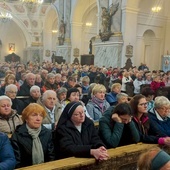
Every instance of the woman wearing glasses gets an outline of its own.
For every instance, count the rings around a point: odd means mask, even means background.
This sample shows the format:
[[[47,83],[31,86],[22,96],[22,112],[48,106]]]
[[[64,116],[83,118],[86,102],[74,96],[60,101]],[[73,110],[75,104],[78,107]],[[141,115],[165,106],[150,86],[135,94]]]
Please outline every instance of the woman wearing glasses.
[[[151,128],[151,132],[153,135],[170,136],[170,106],[170,102],[167,97],[161,96],[159,96],[155,98],[155,104],[154,108],[150,109],[148,113],[149,118],[150,120]]]
[[[151,131],[151,126],[149,118],[147,112],[147,102],[145,96],[144,96],[140,94],[138,95],[136,95],[131,99],[130,104],[133,111],[133,121],[134,121],[139,132],[141,137],[141,142],[150,143],[156,143],[170,145],[170,137],[167,137],[163,135],[153,135],[153,133]]]
[[[56,154],[58,154],[58,158],[64,158],[72,156],[79,157],[94,157],[98,160],[104,160],[108,159],[108,156],[107,151],[103,143],[100,139],[97,133],[92,120],[85,116],[84,109],[81,103],[79,102],[70,102],[65,107],[57,125],[56,132],[56,146],[59,148],[56,148]]]

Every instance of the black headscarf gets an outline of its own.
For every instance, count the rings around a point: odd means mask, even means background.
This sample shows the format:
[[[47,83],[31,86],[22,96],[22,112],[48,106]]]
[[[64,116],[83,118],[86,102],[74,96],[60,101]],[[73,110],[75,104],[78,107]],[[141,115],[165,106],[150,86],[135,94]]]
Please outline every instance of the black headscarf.
[[[82,106],[83,105],[79,102],[74,102],[76,101],[68,103],[64,109],[58,122],[57,127],[58,127],[64,124],[69,120],[70,120],[73,113],[78,106]]]

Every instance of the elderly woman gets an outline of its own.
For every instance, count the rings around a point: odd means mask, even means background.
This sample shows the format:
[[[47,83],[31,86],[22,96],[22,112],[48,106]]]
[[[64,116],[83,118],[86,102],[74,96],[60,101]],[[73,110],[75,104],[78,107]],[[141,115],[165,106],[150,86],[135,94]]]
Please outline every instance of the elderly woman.
[[[59,102],[62,106],[62,111],[66,105],[66,101],[64,100],[66,100],[67,90],[66,88],[62,87],[58,89],[56,93],[57,93],[57,97],[59,101]]]
[[[25,107],[25,103],[21,100],[17,98],[16,98],[18,90],[16,85],[12,84],[8,85],[5,87],[5,95],[7,96],[11,99],[12,103],[12,109],[16,110],[19,115],[21,115],[22,112]]]
[[[70,102],[65,108],[59,120],[56,130],[56,142],[58,142],[57,146],[59,147],[57,153],[60,153],[60,158],[73,156],[78,157],[89,157],[93,156],[94,157],[98,160],[104,160],[108,159],[108,156],[107,151],[102,142],[97,134],[96,130],[93,123],[90,119],[85,116],[84,109],[81,103],[79,102]]]
[[[42,96],[41,95],[40,87],[36,85],[33,85],[30,89],[30,94],[29,98],[24,101],[25,104],[25,108],[27,106],[31,103],[37,103],[38,99]]]
[[[54,160],[54,146],[52,140],[52,136],[51,131],[47,129],[42,125],[42,120],[46,117],[46,113],[43,107],[35,103],[31,103],[26,107],[22,113],[22,117],[24,124],[18,127],[14,133],[11,138],[11,142],[13,147],[17,163],[16,168],[28,166]]]
[[[133,120],[135,124],[137,129],[138,129],[141,139],[142,142],[149,143],[157,143],[161,144],[170,145],[170,137],[168,137],[158,134],[160,135],[153,135],[153,133],[151,133],[151,126],[149,118],[147,112],[147,102],[145,96],[141,95],[136,95],[131,99],[130,104],[133,111]]]
[[[154,108],[150,109],[148,113],[148,114],[150,121],[151,132],[153,135],[166,136],[170,136],[170,116],[169,118],[170,112],[170,102],[166,97],[162,96],[159,96],[155,98],[155,103]]]
[[[121,91],[121,84],[119,83],[114,83],[111,88],[111,92],[107,94],[106,95],[106,99],[108,103],[112,106],[112,105],[116,105],[117,103],[117,96],[116,98],[117,94],[119,94]]]
[[[86,107],[88,112],[90,116],[93,120],[95,122],[99,121],[99,120],[102,116],[105,110],[106,110],[110,107],[109,103],[105,100],[105,96],[106,90],[105,86],[100,84],[96,84],[92,90],[92,95],[93,95],[91,100],[87,103]]]
[[[55,82],[55,74],[51,73],[50,72],[47,76],[47,78],[42,88],[41,89],[43,93],[47,90],[52,90],[56,91],[58,87],[56,83]]]
[[[117,105],[113,111],[109,112],[106,111],[106,112],[101,118],[99,121],[99,130],[100,136],[103,141],[107,147],[108,148],[114,148],[118,146],[121,146],[139,142],[140,141],[140,137],[138,132],[133,121],[131,121],[132,117],[132,111],[130,105],[127,103],[121,103]]]
[[[22,124],[22,121],[20,117],[17,113],[16,111],[11,109],[12,103],[10,98],[6,96],[0,96],[0,131],[5,133],[10,134],[14,132],[17,126]]]

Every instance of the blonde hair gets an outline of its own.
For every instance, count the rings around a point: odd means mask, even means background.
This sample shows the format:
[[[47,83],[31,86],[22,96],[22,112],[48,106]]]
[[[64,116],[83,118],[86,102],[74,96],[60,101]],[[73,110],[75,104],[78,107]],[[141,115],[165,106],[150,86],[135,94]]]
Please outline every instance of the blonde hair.
[[[24,123],[32,113],[42,113],[43,114],[43,118],[47,117],[46,116],[46,113],[43,107],[40,105],[36,103],[31,103],[23,110],[22,115],[22,119]]]
[[[89,77],[88,76],[84,76],[82,79],[82,83],[87,83],[85,82],[89,83],[90,81]]]
[[[104,85],[100,84],[96,84],[92,90],[92,94],[94,95],[99,92],[106,92],[106,89]]]
[[[119,83],[115,83],[111,86],[111,90],[112,92],[114,88],[119,87],[121,88],[121,84]]]
[[[146,151],[139,156],[139,159],[137,163],[138,170],[150,170],[151,168],[151,164],[153,159],[161,149],[159,147],[155,147],[150,149],[146,152]]]

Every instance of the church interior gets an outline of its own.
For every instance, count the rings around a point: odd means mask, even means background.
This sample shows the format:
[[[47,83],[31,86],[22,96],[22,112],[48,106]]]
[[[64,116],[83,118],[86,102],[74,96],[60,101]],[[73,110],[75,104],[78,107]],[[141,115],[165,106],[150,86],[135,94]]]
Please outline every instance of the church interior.
[[[93,64],[98,66],[115,67],[123,67],[128,59],[130,59],[133,66],[138,66],[142,63],[148,65],[151,70],[156,69],[162,69],[164,62],[163,58],[166,57],[169,61],[170,43],[170,35],[169,31],[170,25],[170,10],[169,12],[170,1],[164,0],[107,0],[43,0],[0,0],[0,61],[6,61],[5,57],[11,54],[18,56],[20,61],[24,63],[31,61],[36,61],[40,62],[45,61],[52,61],[56,56],[67,63],[71,63],[76,59],[83,64]],[[103,15],[106,11],[107,16]]]

